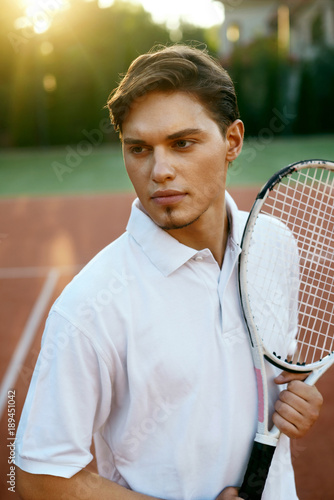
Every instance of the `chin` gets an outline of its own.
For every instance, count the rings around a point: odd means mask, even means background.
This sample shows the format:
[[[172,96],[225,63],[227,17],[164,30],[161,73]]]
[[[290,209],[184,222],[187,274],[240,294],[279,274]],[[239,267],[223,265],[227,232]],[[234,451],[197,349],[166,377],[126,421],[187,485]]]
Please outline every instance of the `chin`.
[[[200,214],[200,215],[196,217],[182,218],[175,217],[172,216],[163,220],[158,221],[155,221],[158,226],[162,229],[167,230],[173,230],[182,229],[190,226],[194,223],[200,218],[202,214]]]
[[[198,220],[206,211],[205,209],[201,211],[199,210],[190,209],[190,207],[186,207],[178,205],[168,205],[170,206],[160,207],[157,211],[157,208],[151,206],[144,208],[144,209],[149,216],[155,223],[158,226],[162,229],[167,230],[172,230],[181,229],[189,226]]]

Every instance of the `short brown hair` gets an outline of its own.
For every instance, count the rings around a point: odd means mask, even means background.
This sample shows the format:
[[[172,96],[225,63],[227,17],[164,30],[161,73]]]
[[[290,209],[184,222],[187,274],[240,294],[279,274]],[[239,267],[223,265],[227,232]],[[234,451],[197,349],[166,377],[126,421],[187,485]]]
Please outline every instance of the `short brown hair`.
[[[150,92],[157,91],[180,91],[187,92],[193,95],[206,107],[212,118],[218,124],[224,136],[229,125],[239,118],[239,113],[234,85],[226,70],[221,66],[219,62],[208,54],[206,50],[202,50],[191,46],[183,45],[174,45],[166,47],[159,46],[154,48],[149,52],[140,56],[133,61],[124,77],[117,88],[110,95],[107,103],[112,123],[117,132],[122,132],[122,125],[130,109],[133,102]]]

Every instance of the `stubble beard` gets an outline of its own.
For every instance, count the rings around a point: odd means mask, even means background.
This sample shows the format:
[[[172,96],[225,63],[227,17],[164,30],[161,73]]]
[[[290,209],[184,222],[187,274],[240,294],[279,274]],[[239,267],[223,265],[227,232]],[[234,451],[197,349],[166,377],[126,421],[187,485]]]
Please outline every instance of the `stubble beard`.
[[[170,230],[181,229],[182,229],[191,225],[200,219],[200,218],[206,210],[198,216],[195,218],[189,221],[185,222],[178,222],[173,221],[173,208],[169,207],[166,207],[165,213],[166,213],[170,221],[168,224],[158,224],[160,228],[166,231]]]

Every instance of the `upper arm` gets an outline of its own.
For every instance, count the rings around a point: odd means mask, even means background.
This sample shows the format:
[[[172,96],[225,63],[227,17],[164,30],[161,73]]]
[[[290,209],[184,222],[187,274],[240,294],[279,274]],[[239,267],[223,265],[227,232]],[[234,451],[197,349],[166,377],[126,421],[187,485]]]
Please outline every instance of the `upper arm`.
[[[68,331],[66,321],[58,315],[54,314],[41,350],[19,423],[16,448],[16,464],[23,469],[37,475],[70,478],[88,465],[93,457],[91,451],[92,435],[106,420],[110,412],[111,402],[111,379],[107,365],[88,339],[77,330]]]

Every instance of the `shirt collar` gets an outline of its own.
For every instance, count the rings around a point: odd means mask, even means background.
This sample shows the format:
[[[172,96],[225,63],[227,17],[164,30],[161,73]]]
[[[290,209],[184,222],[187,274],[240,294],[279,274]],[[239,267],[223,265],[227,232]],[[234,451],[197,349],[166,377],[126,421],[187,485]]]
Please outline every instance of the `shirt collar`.
[[[229,193],[225,190],[225,196],[226,210],[229,222],[229,238],[234,245],[240,246],[243,232],[244,224],[239,218],[240,212],[235,202]]]
[[[192,248],[182,244],[154,223],[152,219],[142,210],[139,200],[137,198],[133,203],[130,218],[127,227],[128,232],[141,247],[149,259],[160,272],[165,276],[169,275],[187,262],[197,254],[198,250]],[[229,238],[231,238],[234,244],[239,245],[241,237],[237,220],[238,208],[230,195],[226,191],[225,198],[230,228]]]
[[[167,276],[183,265],[197,253],[197,250],[183,245],[165,231],[156,225],[153,221],[142,209],[139,201],[137,198],[132,205],[131,215],[127,226],[127,230],[143,250],[152,263],[161,271],[163,275]]]

